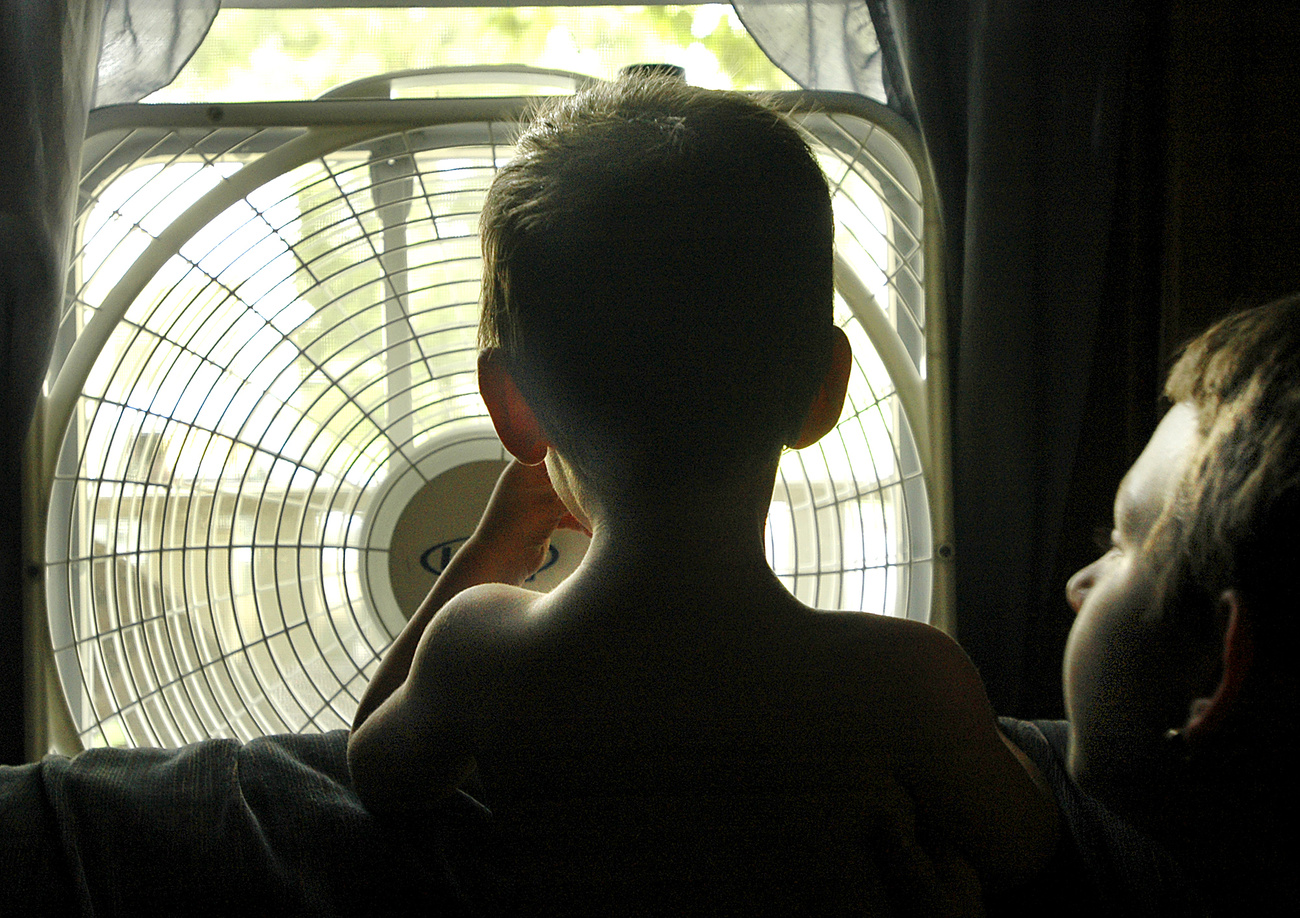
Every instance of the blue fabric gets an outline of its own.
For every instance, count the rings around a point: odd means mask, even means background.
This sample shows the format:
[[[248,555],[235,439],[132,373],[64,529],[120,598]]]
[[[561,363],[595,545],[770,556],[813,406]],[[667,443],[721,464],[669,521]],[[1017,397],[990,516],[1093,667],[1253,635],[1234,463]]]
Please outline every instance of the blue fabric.
[[[320,735],[264,737],[242,744],[233,740],[211,740],[176,749],[93,749],[70,759],[54,755],[37,764],[0,768],[0,886],[5,914],[77,914],[85,916],[242,915],[354,916],[423,913],[442,915],[472,914],[492,901],[494,854],[487,811],[465,794],[450,799],[444,809],[405,821],[379,820],[369,814],[351,789],[346,762],[346,730]]]
[[[229,915],[357,916],[378,915],[680,915],[893,914],[888,902],[901,898],[926,915],[926,862],[907,859],[917,853],[910,801],[899,787],[843,762],[786,771],[761,765],[742,776],[676,759],[666,762],[670,782],[647,793],[639,786],[623,794],[579,774],[566,793],[503,802],[494,815],[462,793],[435,811],[381,820],[369,815],[349,785],[345,730],[324,735],[264,737],[247,743],[213,739],[177,749],[95,750],[0,771],[0,915],[158,916]]]
[[[98,916],[231,915],[356,916],[402,914],[468,915],[500,912],[510,891],[502,866],[506,862],[487,811],[468,795],[454,796],[442,809],[401,820],[379,820],[369,814],[351,789],[346,762],[346,730],[322,735],[274,736],[251,741],[211,740],[176,749],[96,750],[18,767],[0,767],[0,904],[5,914]],[[1065,771],[1066,723],[1058,721],[1028,722],[1002,718],[1001,728],[1043,772],[1064,815],[1065,839],[1056,861],[1045,875],[1004,902],[990,902],[990,915],[1042,914],[1047,901],[1052,915],[1193,916],[1205,914],[1186,879],[1164,851],[1073,785]],[[565,865],[531,845],[524,858],[545,870],[547,886],[558,869],[578,870],[586,898],[594,865],[619,860],[615,847]],[[622,817],[568,801],[545,818],[550,838],[568,836],[560,820],[621,823]],[[752,803],[735,811],[750,820],[764,815]],[[825,836],[838,817],[826,812],[827,825],[811,831]],[[668,824],[681,822],[685,811],[671,808]]]
[[[1066,721],[1024,721],[1000,717],[1001,730],[1032,760],[1048,781],[1064,819],[1064,837],[1055,864],[1027,890],[1017,891],[1018,901],[990,911],[992,915],[1043,913],[1043,901],[1052,901],[1052,915],[1067,916],[1202,916],[1208,913],[1188,879],[1167,852],[1076,786],[1067,773],[1068,725]]]

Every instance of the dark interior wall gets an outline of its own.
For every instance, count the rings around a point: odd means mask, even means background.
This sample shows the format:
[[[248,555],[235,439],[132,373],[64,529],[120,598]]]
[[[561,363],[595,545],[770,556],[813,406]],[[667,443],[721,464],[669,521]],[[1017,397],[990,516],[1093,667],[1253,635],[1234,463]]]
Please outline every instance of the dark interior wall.
[[[1165,360],[1186,340],[1234,305],[1262,303],[1300,289],[1300,2],[1225,3],[1220,0],[1177,0],[1170,20],[1164,259],[1162,278],[1163,327],[1160,347]]]
[[[1114,487],[1142,448],[1164,409],[1159,399],[1164,376],[1183,343],[1229,311],[1300,291],[1300,28],[1300,2],[1227,3],[1222,0],[1170,0],[1150,24],[1149,43],[1131,72],[1137,89],[1128,119],[1129,140],[1121,168],[1121,205],[1117,213],[1106,300],[1094,357],[1083,434],[1069,487],[1067,525],[1060,541],[1053,588],[1044,590],[1035,620],[1017,713],[1023,716],[1061,716],[1060,659],[1073,616],[1062,596],[1067,577],[1095,556],[1094,531],[1109,528]]]

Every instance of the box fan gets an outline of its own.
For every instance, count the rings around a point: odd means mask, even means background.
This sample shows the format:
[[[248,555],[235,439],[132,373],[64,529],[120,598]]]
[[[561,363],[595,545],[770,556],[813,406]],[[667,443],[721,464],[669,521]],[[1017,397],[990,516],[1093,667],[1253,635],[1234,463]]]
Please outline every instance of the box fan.
[[[409,72],[356,83],[315,102],[214,105],[133,105],[95,111],[87,138],[65,313],[31,447],[33,551],[45,575],[32,600],[50,640],[35,655],[49,749],[180,744],[209,738],[345,728],[382,653],[475,522],[505,458],[475,389],[475,340],[480,272],[476,214],[495,169],[508,158],[527,95],[570,92],[588,77],[514,68]],[[792,93],[777,98],[798,111],[835,193],[837,316],[856,349],[849,398],[837,429],[817,446],[783,457],[768,526],[769,559],[787,587],[806,603],[946,623],[948,491],[934,205],[915,135],[890,111],[858,96]],[[580,560],[584,536],[562,532],[534,586],[545,590]],[[449,82],[459,97],[409,98]]]

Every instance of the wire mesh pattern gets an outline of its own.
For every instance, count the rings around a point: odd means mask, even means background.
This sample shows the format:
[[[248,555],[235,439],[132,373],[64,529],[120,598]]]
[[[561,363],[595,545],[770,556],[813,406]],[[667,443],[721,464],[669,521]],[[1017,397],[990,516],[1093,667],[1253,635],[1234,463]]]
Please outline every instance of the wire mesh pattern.
[[[68,357],[96,313],[181,220],[195,223],[136,283],[141,289],[89,365],[51,469],[46,539],[46,589],[54,656],[76,729],[86,745],[179,745],[206,737],[328,730],[348,725],[369,677],[404,619],[382,588],[391,530],[375,523],[393,510],[395,480],[422,483],[463,462],[502,456],[476,390],[474,371],[479,273],[477,210],[496,168],[509,157],[512,125],[484,121],[410,127],[343,144],[256,183],[233,203],[203,213],[203,198],[273,152],[311,135],[311,126],[118,129],[89,143],[69,300],[51,380],[77,370]],[[806,120],[835,193],[837,244],[876,302],[837,301],[837,317],[856,352],[848,400],[838,428],[817,446],[783,457],[768,529],[769,558],[791,592],[812,605],[926,618],[930,604],[930,524],[921,461],[891,375],[862,328],[860,310],[883,309],[919,373],[924,373],[924,310],[920,191],[911,163],[890,136],[857,116],[823,112]]]

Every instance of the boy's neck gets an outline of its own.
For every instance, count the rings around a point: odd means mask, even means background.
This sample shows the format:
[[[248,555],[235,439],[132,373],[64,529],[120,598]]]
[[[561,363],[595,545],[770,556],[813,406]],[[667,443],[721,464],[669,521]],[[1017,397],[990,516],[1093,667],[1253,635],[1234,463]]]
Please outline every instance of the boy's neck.
[[[678,580],[685,574],[726,579],[769,571],[765,550],[765,524],[771,500],[772,481],[765,480],[705,496],[663,495],[661,499],[623,502],[595,509],[592,521],[592,542],[587,555],[589,567],[610,572],[618,570],[626,576]]]

